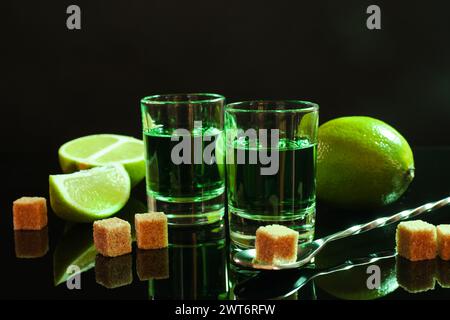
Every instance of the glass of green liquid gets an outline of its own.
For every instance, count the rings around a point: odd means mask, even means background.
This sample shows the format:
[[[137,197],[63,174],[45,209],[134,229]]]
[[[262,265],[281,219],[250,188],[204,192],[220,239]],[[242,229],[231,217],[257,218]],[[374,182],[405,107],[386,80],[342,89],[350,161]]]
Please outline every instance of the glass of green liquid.
[[[225,176],[223,132],[224,121],[223,117],[224,97],[217,94],[199,93],[197,94],[176,94],[148,96],[141,100],[141,105],[143,128],[143,136],[146,154],[146,179],[148,206],[150,211],[165,211],[170,225],[201,225],[215,223],[221,223],[224,213],[225,191]]]
[[[310,102],[293,100],[285,101],[251,101],[228,104],[225,108],[227,183],[230,237],[236,249],[254,247],[256,229],[261,226],[272,224],[280,224],[299,231],[299,242],[311,241],[314,237],[315,215],[316,162],[318,121],[318,105]]]

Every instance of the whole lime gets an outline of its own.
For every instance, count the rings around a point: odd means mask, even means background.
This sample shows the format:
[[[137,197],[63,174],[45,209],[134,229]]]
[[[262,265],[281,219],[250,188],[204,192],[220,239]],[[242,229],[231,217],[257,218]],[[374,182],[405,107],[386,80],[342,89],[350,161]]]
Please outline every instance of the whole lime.
[[[343,208],[372,208],[388,204],[397,200],[407,189],[414,177],[414,161],[412,151],[408,143],[402,135],[392,127],[382,121],[369,117],[361,116],[340,117],[320,125],[318,139],[317,188],[318,199]]]

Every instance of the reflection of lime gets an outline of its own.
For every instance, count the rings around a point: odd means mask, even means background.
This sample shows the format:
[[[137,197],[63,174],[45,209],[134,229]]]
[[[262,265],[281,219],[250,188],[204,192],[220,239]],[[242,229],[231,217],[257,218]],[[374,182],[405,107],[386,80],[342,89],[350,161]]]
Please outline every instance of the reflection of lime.
[[[395,290],[399,286],[396,280],[395,261],[395,257],[381,259],[370,264],[364,265],[347,270],[333,273],[326,276],[321,276],[314,280],[319,287],[333,296],[343,299],[375,299],[386,295]],[[345,261],[354,258],[360,258],[367,257],[373,253],[378,252],[386,252],[386,254],[394,254],[395,238],[396,225],[390,225],[385,227],[351,237],[332,242],[327,246],[316,256],[315,261],[317,268],[322,269],[327,269],[341,264]],[[367,274],[367,268],[371,265],[376,265],[380,267],[380,289],[369,289],[367,286],[367,280],[371,274]]]
[[[82,137],[68,142],[61,146],[58,153],[61,166],[64,173],[71,173],[75,171],[91,168],[97,166],[119,163],[123,165],[130,176],[132,187],[139,182],[145,177],[145,171],[144,148],[142,141],[131,137],[119,135],[107,134],[99,134]]]
[[[377,265],[380,269],[381,275],[380,280],[381,280],[379,288],[368,288],[367,282],[370,275],[367,271],[369,264],[338,272],[318,277],[315,281],[316,285],[328,293],[340,299],[353,300],[371,300],[383,297],[394,291],[399,287],[396,279],[395,262],[395,257],[374,262],[374,265]]]
[[[78,222],[91,222],[95,220],[108,217],[119,211],[127,203],[130,193],[130,180],[128,175],[122,165],[110,165],[112,166],[99,167],[70,174],[56,175],[51,175],[49,179],[50,185],[50,201],[53,211],[60,217],[66,220]]]
[[[407,189],[414,176],[414,163],[412,151],[406,140],[394,128],[379,120],[368,117],[340,117],[323,124],[319,129],[319,134],[317,178],[317,195],[322,200],[341,207],[374,207],[391,203],[399,198]]]
[[[66,272],[69,266],[74,265],[78,267],[81,272],[87,271],[94,266],[95,257],[97,253],[93,244],[92,231],[92,226],[83,224],[72,226],[64,236],[61,242],[56,247],[53,258],[54,266],[54,282],[55,286],[66,281],[68,277],[73,275]]]

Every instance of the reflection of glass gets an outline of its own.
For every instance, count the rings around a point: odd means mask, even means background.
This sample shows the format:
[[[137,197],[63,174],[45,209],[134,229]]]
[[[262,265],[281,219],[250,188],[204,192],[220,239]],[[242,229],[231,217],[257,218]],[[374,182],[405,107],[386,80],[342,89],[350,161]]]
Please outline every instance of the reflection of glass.
[[[141,102],[144,144],[145,144],[147,173],[146,180],[149,211],[164,211],[168,216],[169,224],[188,225],[207,224],[222,219],[223,213],[225,185],[223,171],[223,152],[217,152],[215,145],[221,139],[223,128],[223,106],[225,97],[215,94],[198,93],[194,94],[155,95],[143,98]],[[218,164],[222,162],[222,170]]]
[[[15,253],[17,258],[36,258],[43,257],[48,251],[48,228],[46,227],[41,230],[32,231],[26,230],[14,230],[15,248]]]
[[[136,267],[138,276],[141,281],[149,280],[154,279],[164,279],[169,278],[169,253],[167,247],[162,249],[152,250],[144,250],[138,249],[136,255]]]
[[[234,244],[243,247],[254,247],[255,232],[259,226],[276,223],[284,225],[299,231],[301,241],[311,241],[314,235],[315,215],[316,153],[318,121],[318,104],[301,101],[250,101],[228,104],[225,109],[228,193],[228,206],[230,221],[230,236]]]
[[[397,257],[396,267],[397,279],[399,285],[408,292],[413,293],[417,293],[435,289],[436,260],[415,261],[413,262],[401,257]]]
[[[149,294],[152,299],[225,299],[228,293],[227,274],[227,248],[222,225],[217,225],[219,226],[184,229],[177,228],[170,231],[169,260],[170,277],[167,279],[152,280],[149,284]]]
[[[231,300],[236,300],[237,298],[235,295],[234,291],[235,285],[253,277],[257,275],[258,275],[259,271],[243,269],[239,267],[232,263],[230,263],[229,274],[229,294],[228,298]]]
[[[95,261],[95,274],[96,282],[101,285],[109,289],[121,287],[132,283],[133,279],[132,272],[132,254],[128,254],[123,256],[113,257],[105,257],[101,255],[97,255]]]
[[[438,259],[437,264],[437,272],[436,274],[439,285],[443,288],[450,288],[450,261],[444,261],[440,259]]]

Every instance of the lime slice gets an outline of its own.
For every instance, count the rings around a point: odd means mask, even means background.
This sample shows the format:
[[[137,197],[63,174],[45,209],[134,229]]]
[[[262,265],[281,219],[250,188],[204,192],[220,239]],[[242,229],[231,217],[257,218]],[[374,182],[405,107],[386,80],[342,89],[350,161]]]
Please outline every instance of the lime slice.
[[[105,165],[119,163],[123,165],[130,176],[132,186],[134,186],[142,180],[145,176],[144,146],[142,141],[128,136],[109,134],[100,134],[82,137],[68,142],[61,146],[58,152],[61,167],[64,173],[71,173],[77,171]]]
[[[90,222],[108,217],[118,212],[126,203],[130,195],[130,179],[126,171],[122,165],[116,164],[77,172],[71,174],[51,175],[49,179],[50,185],[50,200],[51,206],[56,215],[66,220],[78,222]]]

